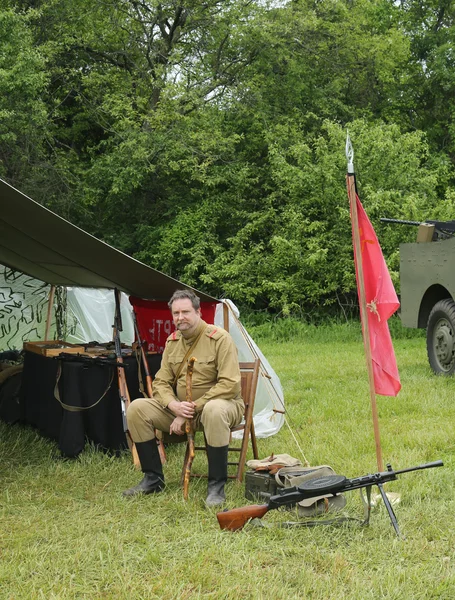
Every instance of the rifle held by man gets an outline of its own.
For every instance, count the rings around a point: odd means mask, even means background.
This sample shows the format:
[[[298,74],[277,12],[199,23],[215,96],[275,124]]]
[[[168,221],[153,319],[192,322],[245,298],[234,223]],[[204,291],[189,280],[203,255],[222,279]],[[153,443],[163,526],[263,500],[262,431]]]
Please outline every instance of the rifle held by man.
[[[395,530],[399,534],[398,528],[393,510],[382,487],[384,483],[397,479],[397,475],[408,472],[443,466],[443,461],[438,461],[396,471],[392,470],[391,465],[387,465],[387,471],[363,476],[352,479],[337,475],[326,476],[307,481],[298,486],[283,490],[280,494],[271,496],[267,504],[247,506],[217,513],[217,518],[221,529],[227,529],[233,531],[241,529],[251,518],[261,518],[270,510],[277,509],[282,506],[293,505],[303,500],[320,496],[335,495],[361,488],[366,488],[370,492],[373,485],[378,486]]]

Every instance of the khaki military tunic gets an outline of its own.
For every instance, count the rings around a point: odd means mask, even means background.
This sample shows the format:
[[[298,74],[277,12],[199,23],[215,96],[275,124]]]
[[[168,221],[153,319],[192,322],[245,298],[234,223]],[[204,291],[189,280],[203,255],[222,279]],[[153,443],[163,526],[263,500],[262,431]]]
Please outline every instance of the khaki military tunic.
[[[167,408],[170,402],[177,399],[181,401],[186,400],[186,378],[187,364],[184,365],[178,378],[175,395],[173,389],[174,379],[187,352],[195,343],[199,333],[203,330],[201,337],[188,357],[196,356],[192,381],[192,398],[196,406],[195,425],[197,429],[203,429],[209,445],[217,447],[227,445],[230,437],[230,428],[240,423],[243,415],[244,405],[241,395],[241,379],[238,360],[237,349],[229,333],[217,326],[207,324],[201,320],[199,328],[192,337],[186,339],[180,331],[176,331],[167,338],[160,369],[153,382],[153,399],[140,398],[131,403],[127,413],[128,427],[134,442],[142,442],[154,438],[154,428],[167,433],[175,415]]]

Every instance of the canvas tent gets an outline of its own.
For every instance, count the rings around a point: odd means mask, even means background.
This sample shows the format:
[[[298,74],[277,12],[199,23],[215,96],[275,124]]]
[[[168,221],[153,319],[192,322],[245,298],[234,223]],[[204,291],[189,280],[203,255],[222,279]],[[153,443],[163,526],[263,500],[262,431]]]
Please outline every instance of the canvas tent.
[[[0,350],[21,346],[23,341],[42,339],[49,285],[64,286],[67,295],[68,317],[76,323],[75,331],[67,336],[67,341],[107,341],[111,340],[114,309],[113,287],[127,294],[154,301],[167,301],[175,290],[190,287],[134,259],[92,236],[34,201],[0,179],[0,265],[5,266],[0,274]],[[275,434],[282,426],[284,405],[282,389],[278,378],[264,356],[240,323],[236,309],[231,303],[225,303],[228,308],[223,310],[223,302],[195,289],[202,302],[216,303],[215,322],[221,326],[228,324],[239,351],[240,361],[250,360],[257,356],[261,359],[261,376],[259,381],[254,420],[258,438]],[[130,310],[126,296],[122,297],[122,314],[124,321],[123,341],[131,342],[134,336]]]

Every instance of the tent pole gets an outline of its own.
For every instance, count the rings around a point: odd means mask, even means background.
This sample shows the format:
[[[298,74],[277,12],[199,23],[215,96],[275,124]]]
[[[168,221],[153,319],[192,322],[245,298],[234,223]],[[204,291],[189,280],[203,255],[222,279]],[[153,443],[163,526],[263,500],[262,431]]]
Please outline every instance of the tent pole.
[[[226,331],[229,332],[229,307],[226,301],[224,301],[223,304],[223,326]]]
[[[49,340],[50,325],[51,325],[52,310],[55,292],[55,285],[51,285],[49,293],[48,306],[46,322],[45,333],[44,340]]]

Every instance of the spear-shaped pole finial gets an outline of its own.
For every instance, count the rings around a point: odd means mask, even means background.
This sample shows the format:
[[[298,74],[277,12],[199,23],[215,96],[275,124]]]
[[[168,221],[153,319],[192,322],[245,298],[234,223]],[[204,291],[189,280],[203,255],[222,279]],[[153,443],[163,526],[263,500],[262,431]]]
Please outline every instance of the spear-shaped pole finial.
[[[347,170],[348,174],[354,174],[354,166],[353,162],[354,158],[354,152],[352,144],[349,135],[349,133],[347,133],[346,142],[346,156],[348,163]]]

